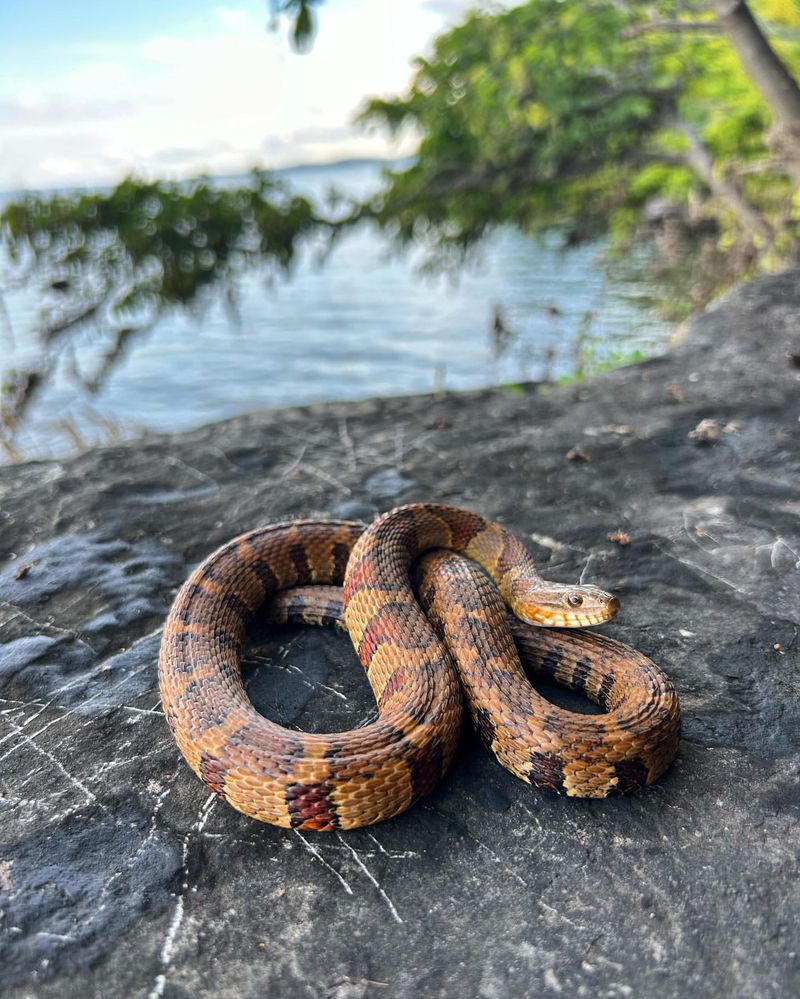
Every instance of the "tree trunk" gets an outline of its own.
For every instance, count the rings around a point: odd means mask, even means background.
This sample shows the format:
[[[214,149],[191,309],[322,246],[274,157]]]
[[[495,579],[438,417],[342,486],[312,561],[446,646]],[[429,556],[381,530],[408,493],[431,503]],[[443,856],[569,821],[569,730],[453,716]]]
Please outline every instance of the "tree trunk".
[[[676,119],[673,124],[688,140],[690,146],[684,155],[687,164],[709,188],[715,196],[732,210],[742,228],[759,244],[772,244],[774,237],[773,230],[761,213],[751,203],[733,178],[715,171],[713,157],[697,130],[689,123],[682,119]]]
[[[744,0],[710,0],[723,30],[736,51],[746,72],[763,96],[774,117],[776,126],[770,138],[770,143],[785,164],[795,186],[800,187],[800,87],[761,30]]]

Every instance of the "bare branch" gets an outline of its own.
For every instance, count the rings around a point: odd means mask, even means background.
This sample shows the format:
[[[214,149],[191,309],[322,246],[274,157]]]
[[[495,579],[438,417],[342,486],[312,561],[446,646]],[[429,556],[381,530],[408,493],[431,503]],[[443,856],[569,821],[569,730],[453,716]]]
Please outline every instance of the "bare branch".
[[[744,0],[710,0],[724,31],[738,55],[745,71],[761,93],[775,119],[776,124],[771,143],[785,164],[795,186],[800,188],[800,86],[772,46]]]
[[[772,228],[761,213],[757,210],[747,198],[732,175],[722,173],[716,169],[712,154],[695,127],[684,119],[676,117],[672,122],[673,127],[684,135],[688,141],[688,148],[685,154],[686,163],[719,199],[731,209],[742,228],[758,241],[769,245],[775,240]]]

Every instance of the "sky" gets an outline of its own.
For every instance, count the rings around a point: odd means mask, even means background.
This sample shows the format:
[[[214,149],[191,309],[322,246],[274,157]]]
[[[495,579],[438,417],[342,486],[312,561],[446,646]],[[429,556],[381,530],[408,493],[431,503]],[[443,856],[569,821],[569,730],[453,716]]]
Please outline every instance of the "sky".
[[[397,145],[381,134],[368,134],[351,121],[366,96],[399,93],[411,78],[413,56],[427,50],[433,36],[459,19],[475,0],[327,0],[319,9],[319,32],[310,55],[295,54],[288,42],[288,23],[271,32],[269,0],[137,0],[121,3],[97,0],[0,0],[0,191],[112,183],[131,173],[144,177],[180,177],[243,172],[258,164],[266,169],[354,157],[405,155],[413,148],[412,136]]]

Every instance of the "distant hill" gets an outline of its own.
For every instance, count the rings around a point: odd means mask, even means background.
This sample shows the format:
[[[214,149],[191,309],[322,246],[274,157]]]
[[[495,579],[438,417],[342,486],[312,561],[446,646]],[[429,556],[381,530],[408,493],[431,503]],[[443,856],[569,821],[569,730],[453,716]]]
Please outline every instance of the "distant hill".
[[[392,158],[383,158],[353,157],[319,163],[305,162],[279,167],[263,167],[267,173],[282,176],[288,174],[303,174],[328,170],[332,171],[355,167],[389,168],[402,166],[411,161],[412,157]],[[228,181],[246,179],[249,175],[248,171],[233,174],[215,175],[213,179]]]
[[[353,157],[321,163],[300,163],[282,167],[262,167],[266,172],[279,176],[291,174],[306,174],[314,172],[355,167],[399,167],[411,161],[412,157],[396,158],[363,158]],[[85,187],[71,186],[40,189],[0,191],[0,205],[30,193],[72,194],[87,191],[99,193],[111,192],[113,185],[90,185]],[[212,180],[228,182],[237,181],[246,181],[250,175],[249,171],[226,174],[208,174]],[[186,178],[187,182],[194,178]]]

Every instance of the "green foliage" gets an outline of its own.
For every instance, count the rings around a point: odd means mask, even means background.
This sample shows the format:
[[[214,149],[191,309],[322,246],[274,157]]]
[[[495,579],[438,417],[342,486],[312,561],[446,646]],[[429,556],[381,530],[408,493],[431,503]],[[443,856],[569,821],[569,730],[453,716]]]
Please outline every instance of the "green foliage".
[[[231,189],[202,179],[188,183],[148,182],[127,178],[109,193],[49,195],[27,195],[6,206],[0,216],[0,235],[12,268],[4,283],[34,286],[42,305],[40,324],[41,358],[35,369],[17,372],[0,391],[0,443],[11,438],[34,394],[46,380],[62,350],[81,335],[103,336],[107,344],[99,368],[82,381],[91,392],[101,385],[137,333],[148,328],[167,309],[177,307],[201,308],[214,293],[225,293],[234,302],[239,277],[248,269],[289,270],[300,240],[322,224],[305,198],[291,197],[265,174],[253,173],[250,185]]]
[[[576,368],[572,373],[560,376],[555,380],[555,384],[561,386],[580,383],[588,378],[620,367],[637,363],[646,359],[642,350],[638,348],[614,351],[600,358],[596,352],[592,352],[586,347],[578,359]]]
[[[34,270],[64,294],[90,277],[110,291],[124,288],[123,294],[105,303],[116,307],[131,306],[154,294],[165,304],[188,304],[211,284],[230,283],[246,266],[269,261],[284,269],[290,266],[297,242],[316,222],[312,208],[304,198],[286,197],[278,186],[263,174],[254,173],[252,185],[231,190],[203,179],[186,184],[126,179],[108,194],[26,195],[0,212],[0,233],[13,260],[27,259]]]
[[[702,24],[712,19],[705,4],[661,0],[649,6],[623,0],[536,0],[506,11],[473,13],[460,25],[436,39],[431,56],[418,59],[413,83],[401,98],[369,100],[359,115],[362,124],[399,133],[409,129],[420,136],[418,156],[410,166],[387,173],[387,188],[353,216],[372,218],[403,242],[425,240],[437,264],[457,263],[492,227],[510,223],[530,232],[564,225],[576,239],[609,230],[618,240],[631,237],[647,203],[657,196],[682,203],[695,218],[712,218],[738,239],[744,230],[735,204],[723,202],[687,156],[686,127],[694,128],[720,175],[734,178],[742,195],[776,227],[791,224],[790,183],[780,164],[771,162],[764,135],[770,123],[768,111],[724,35]],[[790,67],[800,70],[800,31],[787,31],[777,47]],[[780,25],[800,29],[800,10],[786,11],[782,5]],[[754,4],[757,12],[775,15],[779,0]],[[791,240],[797,236],[795,213]]]
[[[674,104],[674,82],[655,73],[652,60],[641,58],[632,47],[611,43],[631,20],[624,9],[612,2],[538,1],[498,14],[473,13],[462,25],[437,38],[432,57],[418,60],[416,76],[409,92],[402,99],[370,101],[360,115],[364,123],[384,126],[396,133],[408,126],[422,133],[417,160],[407,169],[391,174],[389,191],[373,205],[375,216],[405,241],[427,237],[442,251],[467,249],[493,225],[512,222],[530,230],[579,218],[585,228],[601,228],[620,197],[625,162],[641,157],[643,139],[652,131],[662,109]]]
[[[290,37],[295,50],[301,53],[307,53],[312,48],[317,29],[317,23],[313,8],[325,0],[271,0],[273,27],[277,27],[281,17],[286,16],[293,19]]]

